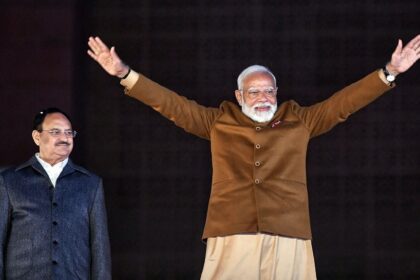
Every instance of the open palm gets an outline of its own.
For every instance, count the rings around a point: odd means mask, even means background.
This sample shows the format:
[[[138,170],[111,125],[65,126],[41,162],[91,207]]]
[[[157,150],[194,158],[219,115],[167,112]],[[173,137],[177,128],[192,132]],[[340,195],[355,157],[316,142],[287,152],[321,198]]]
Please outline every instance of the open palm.
[[[111,75],[121,77],[125,75],[128,71],[129,67],[123,63],[124,62],[120,59],[115,50],[115,47],[111,47],[110,50],[107,45],[98,37],[89,37],[88,44],[90,48],[87,52],[88,52],[89,56],[99,63],[104,70]]]
[[[402,73],[408,70],[420,57],[420,35],[418,35],[407,44],[404,48],[401,40],[399,40],[397,46],[392,55],[391,60],[389,64],[389,70],[394,73]]]

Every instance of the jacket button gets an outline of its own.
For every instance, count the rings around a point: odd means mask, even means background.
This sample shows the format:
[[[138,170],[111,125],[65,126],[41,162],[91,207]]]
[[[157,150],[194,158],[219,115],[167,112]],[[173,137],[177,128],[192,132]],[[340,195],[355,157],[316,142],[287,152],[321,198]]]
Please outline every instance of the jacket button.
[[[255,179],[254,183],[255,181],[255,184],[260,184],[261,182],[261,180],[259,179]]]
[[[261,165],[261,162],[260,161],[256,161],[255,163],[255,167],[256,165],[257,167]]]
[[[58,241],[54,240],[53,243],[55,245],[59,244],[58,243]]]
[[[57,261],[53,260],[52,263],[53,265],[57,265],[59,263]]]
[[[55,221],[53,221],[53,225],[57,225],[58,223]]]
[[[255,147],[256,149],[260,149],[261,147],[261,145],[260,144],[256,144]]]
[[[55,202],[54,201],[52,205],[55,207],[57,207],[59,205]]]

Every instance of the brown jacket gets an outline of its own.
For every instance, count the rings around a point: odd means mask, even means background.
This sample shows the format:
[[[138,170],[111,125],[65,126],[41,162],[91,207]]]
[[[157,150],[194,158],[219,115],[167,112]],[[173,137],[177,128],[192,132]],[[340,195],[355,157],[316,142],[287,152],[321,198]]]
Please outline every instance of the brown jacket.
[[[304,239],[311,239],[311,235],[306,178],[306,155],[308,143],[311,138],[326,132],[339,123],[344,121],[353,113],[371,102],[391,88],[383,82],[375,71],[359,81],[337,92],[326,100],[308,107],[299,106],[294,100],[281,103],[271,122],[262,124],[255,122],[243,114],[239,106],[231,102],[225,101],[217,108],[204,107],[163,87],[141,75],[137,82],[127,94],[150,106],[188,132],[209,140],[211,144],[213,174],[211,192],[203,238],[243,233],[263,232]]]

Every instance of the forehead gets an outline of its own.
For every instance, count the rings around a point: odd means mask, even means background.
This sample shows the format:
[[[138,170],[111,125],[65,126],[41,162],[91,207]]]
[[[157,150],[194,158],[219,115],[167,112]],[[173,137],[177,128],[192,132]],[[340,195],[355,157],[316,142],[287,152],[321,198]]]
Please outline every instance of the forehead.
[[[244,80],[243,85],[245,88],[263,86],[275,86],[275,83],[273,78],[269,73],[263,72],[256,72],[249,74]]]
[[[43,123],[43,129],[60,128],[67,129],[71,128],[71,124],[69,121],[63,114],[59,113],[51,113],[46,116]]]

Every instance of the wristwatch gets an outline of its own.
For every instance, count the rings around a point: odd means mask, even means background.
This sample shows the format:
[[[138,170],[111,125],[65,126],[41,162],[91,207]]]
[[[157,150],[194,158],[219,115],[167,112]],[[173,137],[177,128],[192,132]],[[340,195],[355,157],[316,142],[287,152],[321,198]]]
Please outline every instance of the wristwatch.
[[[385,65],[382,69],[383,72],[387,81],[391,84],[395,81],[396,78],[395,75],[391,74],[387,69]]]

